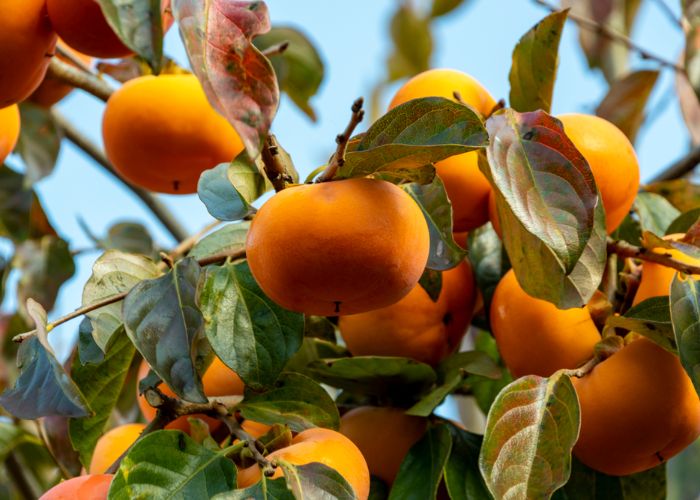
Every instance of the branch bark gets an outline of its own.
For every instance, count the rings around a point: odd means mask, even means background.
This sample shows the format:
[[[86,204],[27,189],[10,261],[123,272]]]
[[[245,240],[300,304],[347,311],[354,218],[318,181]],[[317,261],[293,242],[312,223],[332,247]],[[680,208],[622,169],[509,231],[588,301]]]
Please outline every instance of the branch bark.
[[[280,157],[279,150],[279,144],[276,138],[273,134],[269,134],[262,149],[261,154],[264,166],[264,170],[266,175],[272,184],[277,193],[285,188],[287,182],[292,182],[292,178],[288,173]]]
[[[50,62],[47,73],[49,76],[66,83],[76,88],[81,89],[106,102],[115,90],[108,83],[91,73],[85,71],[62,61],[56,57],[53,57]]]
[[[623,241],[608,239],[607,248],[608,253],[614,253],[623,258],[631,258],[649,262],[653,262],[676,270],[689,275],[696,274],[700,274],[700,266],[688,264],[674,258],[668,253],[658,253],[643,247],[639,247]]]
[[[352,113],[350,121],[344,131],[336,137],[337,148],[330,161],[328,166],[318,178],[315,182],[324,182],[332,180],[336,174],[338,169],[344,165],[345,161],[345,155],[348,142],[357,126],[362,120],[364,116],[363,103],[363,98],[359,97],[353,104],[351,108]]]

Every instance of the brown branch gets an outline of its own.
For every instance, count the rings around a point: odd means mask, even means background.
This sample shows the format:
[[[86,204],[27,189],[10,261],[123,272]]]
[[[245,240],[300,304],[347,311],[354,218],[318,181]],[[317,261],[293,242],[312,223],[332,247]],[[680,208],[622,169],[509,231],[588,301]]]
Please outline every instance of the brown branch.
[[[680,178],[691,172],[700,162],[700,146],[697,146],[686,154],[685,156],[664,169],[653,177],[649,182],[650,183],[665,181]]]
[[[227,425],[231,434],[239,439],[251,452],[253,458],[261,468],[265,477],[271,477],[275,471],[275,466],[266,458],[262,454],[259,448],[259,442],[246,432],[245,432],[236,418],[231,415],[223,415],[219,418]]]
[[[265,174],[273,185],[276,192],[285,189],[287,182],[292,182],[292,178],[288,173],[280,156],[280,147],[274,134],[269,134],[265,142],[265,145],[260,153],[263,161]]]
[[[55,49],[57,54],[62,58],[68,61],[72,65],[76,66],[77,68],[98,78],[98,75],[93,72],[89,65],[75,55],[75,53],[64,49],[60,44],[57,44]]]
[[[657,62],[660,66],[671,69],[682,74],[686,73],[685,68],[673,62],[656,55],[643,48],[638,45],[628,37],[609,28],[591,19],[583,17],[569,11],[568,18],[575,23],[581,28],[594,32],[614,42],[620,43],[625,46],[631,51],[635,52],[643,59]],[[551,4],[545,0],[534,0],[535,3],[547,9],[552,12],[557,12],[561,10],[559,6]]]
[[[168,255],[170,260],[175,261],[189,252],[200,239],[210,231],[219,226],[223,222],[215,220],[205,226],[196,233],[181,241]]]
[[[688,264],[672,257],[670,253],[659,253],[643,247],[639,247],[623,241],[608,239],[607,248],[608,253],[614,253],[623,258],[629,258],[656,263],[676,270],[689,275],[696,274],[700,274],[700,266]]]
[[[563,370],[569,377],[581,378],[593,370],[594,367],[602,361],[598,356],[594,356],[581,366],[575,369]]]
[[[69,84],[74,87],[81,89],[106,102],[115,90],[109,84],[92,74],[60,60],[54,56],[51,60],[48,68],[47,75],[53,78]]]
[[[262,53],[265,57],[270,58],[270,57],[283,54],[288,48],[290,43],[289,41],[284,41],[280,43],[269,47],[262,51]]]
[[[63,115],[55,110],[51,113],[57,125],[63,130],[65,137],[89,156],[100,166],[139,198],[168,231],[176,241],[181,241],[187,238],[187,233],[176,218],[161,201],[151,193],[127,182],[118,175],[102,150],[85,136]]]
[[[357,126],[362,120],[364,116],[363,103],[363,97],[355,100],[351,108],[352,113],[350,121],[344,131],[336,137],[337,148],[327,167],[318,178],[315,182],[324,182],[332,180],[336,174],[338,169],[344,165],[345,161],[345,155],[348,142]]]

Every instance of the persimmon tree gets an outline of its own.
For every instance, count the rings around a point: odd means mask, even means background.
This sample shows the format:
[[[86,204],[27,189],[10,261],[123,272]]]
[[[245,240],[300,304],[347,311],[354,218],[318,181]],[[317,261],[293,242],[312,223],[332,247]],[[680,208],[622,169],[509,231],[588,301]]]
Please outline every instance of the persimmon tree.
[[[271,25],[266,3],[232,0],[8,1],[8,19],[0,20],[0,160],[17,151],[25,169],[14,169],[15,156],[0,169],[0,235],[13,243],[14,258],[3,265],[3,277],[16,270],[18,311],[3,318],[5,366],[0,406],[0,457],[7,491],[18,498],[129,498],[310,499],[665,498],[665,463],[700,436],[700,217],[699,188],[687,178],[700,160],[697,148],[659,173],[654,183],[641,188],[633,144],[659,71],[674,71],[691,135],[695,136],[699,90],[697,5],[684,1],[682,26],[689,41],[682,62],[671,62],[636,45],[628,36],[639,2],[619,2],[603,13],[593,0],[572,3],[571,11],[536,0],[551,12],[525,32],[513,51],[509,98],[496,100],[475,78],[455,70],[430,70],[431,21],[458,8],[460,0],[434,0],[425,13],[402,1],[390,22],[394,50],[371,100],[372,121],[366,119],[363,99],[348,103],[348,125],[329,145],[330,159],[302,180],[293,165],[294,146],[280,144],[271,131],[282,91],[310,119],[323,112],[309,105],[323,78],[323,60],[303,32]],[[74,274],[73,248],[50,223],[31,184],[49,174],[63,140],[72,142],[138,197],[179,243],[172,249],[158,249],[140,224],[117,224],[94,242],[102,249],[74,313],[48,321],[61,285]],[[593,115],[551,115],[562,31],[576,24],[589,66],[602,72],[611,87]],[[104,153],[52,106],[75,87],[104,101]],[[190,236],[151,192],[196,193],[214,221]],[[486,417],[484,433],[435,413],[446,398],[472,398]],[[163,54],[163,32],[177,28],[191,64],[183,69]],[[61,363],[48,340],[74,327],[78,318],[78,340],[67,363]],[[387,84],[409,77],[385,112],[378,107]],[[658,70],[629,70],[631,51],[658,65]],[[261,207],[254,202],[270,190],[276,192]],[[94,65],[90,58],[123,57]]]

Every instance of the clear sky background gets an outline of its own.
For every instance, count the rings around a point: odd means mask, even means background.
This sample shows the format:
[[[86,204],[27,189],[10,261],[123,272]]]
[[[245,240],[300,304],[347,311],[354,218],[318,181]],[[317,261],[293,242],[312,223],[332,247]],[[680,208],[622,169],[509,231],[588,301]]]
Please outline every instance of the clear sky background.
[[[334,148],[334,137],[347,123],[351,102],[360,95],[368,99],[373,86],[384,76],[386,58],[390,51],[389,20],[398,3],[393,0],[357,0],[350,2],[311,0],[268,0],[273,25],[292,25],[303,30],[318,47],[326,66],[326,75],[319,94],[313,101],[319,120],[314,124],[283,97],[273,128],[283,146],[290,152],[302,177],[325,161]],[[455,68],[470,73],[483,83],[496,98],[507,97],[511,52],[521,35],[546,14],[546,10],[527,0],[470,0],[455,12],[435,22],[433,66]],[[168,249],[175,243],[139,201],[72,145],[65,142],[53,175],[37,183],[36,188],[55,227],[74,249],[89,247],[91,242],[79,227],[77,220],[82,218],[94,234],[102,235],[116,222],[130,220],[144,223],[159,244]],[[689,138],[673,95],[673,72],[665,70],[657,83],[649,108],[654,119],[641,130],[637,142],[643,180],[679,157],[688,149]],[[561,43],[559,72],[552,112],[591,112],[607,90],[600,73],[589,71],[577,40],[577,26],[568,23]],[[642,45],[668,59],[676,59],[683,46],[683,36],[653,1],[645,1],[637,21],[633,37]],[[58,106],[89,137],[100,143],[102,102],[80,91],[75,91]],[[100,254],[93,252],[77,257],[77,273],[63,288],[51,317],[62,315],[80,305],[82,288],[90,274],[92,262]],[[160,196],[190,232],[194,232],[212,220],[196,196]],[[176,29],[166,36],[166,53],[184,65],[188,63]],[[653,62],[634,60],[633,69],[656,67]],[[7,293],[4,309],[14,308],[12,293]],[[78,330],[76,321],[60,329]],[[387,103],[396,85],[383,96]],[[11,165],[19,165],[18,158],[12,158]],[[678,2],[667,2],[677,9]],[[64,330],[62,337],[72,334]]]

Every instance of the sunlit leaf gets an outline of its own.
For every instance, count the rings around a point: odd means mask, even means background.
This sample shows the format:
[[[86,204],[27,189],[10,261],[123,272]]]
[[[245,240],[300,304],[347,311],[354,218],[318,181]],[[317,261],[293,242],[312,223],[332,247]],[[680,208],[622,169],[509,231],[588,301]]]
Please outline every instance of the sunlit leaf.
[[[154,246],[152,238],[145,227],[141,223],[125,222],[121,222],[113,225],[109,228],[106,238],[100,241],[101,246],[106,250],[113,249],[128,253],[134,253],[146,255],[152,255],[154,251]]]
[[[468,253],[477,285],[483,296],[485,304],[486,311],[490,310],[491,298],[499,281],[510,268],[507,256],[504,251],[502,242],[490,222],[468,233]]]
[[[241,223],[229,224],[215,231],[201,239],[190,251],[189,256],[199,259],[209,256],[224,252],[232,252],[244,249],[250,222],[246,221],[242,221]]]
[[[212,498],[212,500],[294,500],[294,496],[287,486],[287,482],[284,478],[272,479],[272,480],[262,476],[261,480],[247,488],[220,493]]]
[[[692,277],[682,277],[677,273],[671,286],[670,302],[671,306],[671,318],[676,341],[678,345],[680,360],[699,394],[700,394],[700,282]]]
[[[607,318],[606,325],[613,327],[626,329],[647,337],[672,353],[677,353],[677,347],[671,322],[671,317],[668,296],[648,298],[631,308],[622,316],[614,315]]]
[[[444,472],[444,480],[451,499],[461,498],[470,499],[489,499],[490,495],[479,470],[478,459],[483,437],[464,430],[454,425],[448,425],[452,440],[452,446]]]
[[[42,444],[40,439],[36,436],[28,432],[17,424],[1,421],[0,422],[0,461],[4,462],[8,454],[12,452],[14,448],[25,443],[29,443],[41,446]]]
[[[657,182],[644,186],[645,191],[657,193],[665,198],[680,211],[684,212],[696,208],[700,205],[700,185],[691,183],[689,179],[676,179],[672,180]]]

